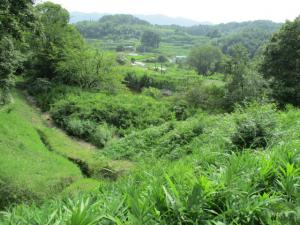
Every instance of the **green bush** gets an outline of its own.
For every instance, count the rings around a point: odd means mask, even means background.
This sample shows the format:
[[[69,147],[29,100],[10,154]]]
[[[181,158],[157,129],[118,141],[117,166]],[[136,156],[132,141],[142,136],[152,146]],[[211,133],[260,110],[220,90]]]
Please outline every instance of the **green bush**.
[[[27,82],[27,89],[30,95],[34,96],[37,104],[42,110],[42,111],[46,111],[50,110],[52,104],[53,104],[59,100],[64,98],[68,95],[70,94],[79,95],[82,90],[80,88],[63,85],[58,84],[54,83],[51,83],[46,79],[41,78],[36,80],[34,84],[31,84],[31,81]]]
[[[181,81],[179,82],[171,76],[165,76],[157,75],[157,73],[153,73],[143,71],[135,70],[129,70],[131,71],[127,71],[124,77],[124,82],[127,87],[132,90],[140,92],[145,88],[153,87],[159,89],[164,89],[175,90],[178,86],[182,85]]]
[[[237,124],[236,130],[231,137],[231,140],[234,146],[239,149],[250,148],[256,149],[257,148],[266,148],[270,143],[275,134],[276,120],[274,107],[269,105],[261,106],[255,103],[249,105],[244,109],[238,108],[236,112],[240,114],[236,120],[236,126]]]
[[[82,92],[80,96],[72,95],[68,96],[66,99],[56,102],[51,109],[51,114],[56,124],[68,131],[71,134],[82,139],[95,141],[95,133],[98,126],[105,123],[111,128],[116,128],[115,133],[120,136],[122,136],[134,130],[144,129],[152,125],[159,125],[167,121],[174,119],[174,113],[169,102],[162,101],[158,101],[150,97],[139,95],[127,94],[112,96],[110,95]],[[101,130],[102,128],[98,127],[100,137]],[[102,144],[97,141],[101,148]]]
[[[40,93],[47,93],[51,90],[52,86],[52,83],[46,78],[38,78],[32,81],[31,79],[28,83],[29,86],[30,84],[29,92],[30,94],[35,95],[39,94]]]
[[[173,111],[175,112],[175,116],[177,120],[183,120],[187,119],[190,115],[191,114],[189,109],[188,104],[187,102],[181,99],[177,99],[176,97],[178,96],[175,96],[175,99],[173,101]]]
[[[125,55],[121,54],[119,54],[118,56],[117,54],[116,61],[119,65],[125,65],[129,63],[129,62]]]
[[[104,150],[106,154],[112,156],[117,159],[137,159],[143,157],[149,157],[153,156],[157,158],[162,158],[166,157],[172,159],[178,159],[192,151],[188,146],[194,139],[200,136],[203,132],[204,127],[202,121],[194,118],[186,121],[174,122],[169,122],[157,127],[153,127],[146,129],[142,131],[135,132],[123,138],[117,142],[113,142],[106,146]]]
[[[223,86],[218,86],[214,84],[204,85],[206,84],[200,84],[189,88],[185,95],[186,100],[189,106],[193,107],[197,107],[201,108],[205,110],[214,111],[222,111],[224,108],[224,96],[225,92]]]
[[[95,133],[94,132],[96,128],[96,124],[93,122],[89,120],[81,120],[77,118],[69,118],[71,119],[67,121],[66,125],[66,129],[68,132],[68,133],[72,135],[83,139],[87,139],[89,138],[91,133]]]
[[[91,142],[99,147],[104,147],[107,143],[108,142],[112,139],[113,135],[113,129],[109,127],[105,122],[104,124],[98,125],[94,131],[94,132],[90,134],[91,136]]]
[[[160,90],[155,88],[150,87],[148,88],[144,88],[142,93],[147,96],[149,96],[155,99],[158,99],[162,98],[162,94]]]
[[[147,88],[151,86],[152,80],[149,76],[145,75],[141,76],[142,77],[135,75],[137,74],[131,73],[129,73],[125,76],[124,81],[126,85],[126,86],[132,90],[141,92],[143,88]]]
[[[100,148],[104,147],[109,140],[113,137],[115,131],[105,123],[103,124],[97,124],[97,123],[90,120],[84,120],[77,118],[71,118],[66,122],[65,127],[66,131],[71,135],[85,140],[90,142]]]

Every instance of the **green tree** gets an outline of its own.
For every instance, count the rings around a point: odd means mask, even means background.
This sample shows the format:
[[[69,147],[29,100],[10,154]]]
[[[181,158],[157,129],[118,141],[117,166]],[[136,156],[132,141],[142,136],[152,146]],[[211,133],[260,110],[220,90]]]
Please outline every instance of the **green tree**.
[[[225,103],[226,107],[229,111],[233,110],[234,104],[243,104],[247,102],[255,101],[259,101],[265,97],[268,93],[267,84],[263,78],[257,71],[249,62],[250,62],[248,50],[242,45],[235,45],[230,49],[232,56],[228,62],[226,68],[227,76],[227,80],[225,88],[226,91],[225,96]]]
[[[188,63],[189,65],[197,70],[198,74],[208,75],[212,73],[220,71],[222,67],[223,54],[219,48],[211,45],[204,45],[199,47],[192,50],[189,55],[188,59]]]
[[[105,89],[111,92],[115,92],[119,87],[120,82],[118,77],[114,76],[113,67],[115,60],[115,55],[105,55],[96,51],[89,49],[85,43],[81,35],[75,26],[69,24],[69,12],[59,5],[49,2],[47,2],[36,6],[36,10],[39,17],[39,22],[41,29],[41,34],[29,34],[28,38],[30,43],[31,57],[29,61],[28,71],[31,76],[29,80],[32,85],[32,79],[36,81],[41,81],[37,86],[43,86],[44,83],[48,88],[50,83],[60,83],[77,86],[82,88],[99,89]],[[36,90],[42,90],[38,88]]]
[[[159,55],[157,59],[157,62],[159,62],[161,66],[160,71],[161,71],[161,75],[163,71],[163,64],[167,62],[168,60],[168,58],[167,57],[163,55]]]
[[[10,36],[18,40],[22,39],[22,35],[24,30],[29,27],[33,25],[35,18],[35,17],[32,10],[33,0],[17,0],[19,1],[11,0],[1,0],[0,9],[0,38],[2,38],[6,36]]]
[[[0,105],[4,104],[9,103],[11,99],[10,96],[10,88],[13,87],[14,83],[14,73],[16,69],[16,64],[19,62],[17,62],[15,54],[16,54],[13,43],[11,39],[7,37],[5,37],[0,40]]]
[[[223,35],[221,33],[218,29],[214,29],[214,30],[209,31],[207,34],[208,37],[213,38],[219,38]]]
[[[42,35],[35,35],[31,36],[31,49],[33,49],[31,64],[32,74],[36,77],[46,78],[50,80],[54,79],[60,79],[60,75],[57,70],[58,64],[65,60],[70,56],[70,52],[79,52],[84,47],[84,43],[83,39],[80,34],[74,26],[69,24],[69,15],[68,11],[61,7],[60,5],[49,2],[47,2],[37,6],[36,9],[39,15],[39,20],[42,32]]]
[[[64,59],[57,64],[57,71],[59,75],[59,81],[66,84],[78,86],[83,88],[96,89],[109,89],[104,85],[110,85],[110,90],[114,91],[120,87],[117,87],[119,84],[118,78],[113,76],[114,72],[113,70],[115,63],[114,56],[105,54],[98,51],[91,50],[87,48],[83,48],[85,49],[75,50],[73,49],[68,51],[65,56]]]
[[[141,45],[145,47],[154,48],[158,48],[160,43],[160,36],[157,32],[151,31],[145,31],[142,36],[141,41]]]
[[[250,60],[249,57],[249,53],[247,49],[242,45],[241,44],[237,44],[237,45],[232,46],[229,50],[231,57],[226,64],[226,73],[229,74],[235,75],[238,79],[239,81],[249,64]]]
[[[1,0],[0,9],[0,104],[5,104],[9,102],[11,98],[9,92],[11,88],[14,84],[14,76],[17,68],[20,63],[16,47],[14,42],[23,40],[23,31],[29,27],[33,27],[34,19],[35,18],[32,9],[33,1],[29,0],[21,0],[17,1],[13,0]]]
[[[284,24],[280,31],[273,35],[265,50],[264,54],[264,58],[262,63],[261,70],[265,78],[270,79],[274,97],[279,103],[283,105],[289,103],[299,106],[300,104],[300,16],[293,21],[289,21]]]

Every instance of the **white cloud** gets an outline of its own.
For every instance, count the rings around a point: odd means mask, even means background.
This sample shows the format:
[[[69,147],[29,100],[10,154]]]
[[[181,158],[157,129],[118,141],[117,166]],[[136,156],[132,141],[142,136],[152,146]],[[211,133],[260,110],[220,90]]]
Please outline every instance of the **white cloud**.
[[[235,21],[244,21],[262,19],[272,20],[278,22],[283,22],[287,19],[291,20],[297,17],[300,13],[300,0],[228,0],[50,0],[53,2],[58,3],[70,11],[90,12],[113,13],[142,14],[161,14],[176,17],[184,17],[200,21],[210,21],[215,23]]]

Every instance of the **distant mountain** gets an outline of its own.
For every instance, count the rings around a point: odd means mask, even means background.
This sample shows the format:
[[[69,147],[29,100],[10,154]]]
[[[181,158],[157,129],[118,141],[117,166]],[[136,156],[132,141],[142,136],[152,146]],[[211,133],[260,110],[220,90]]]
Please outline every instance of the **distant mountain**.
[[[205,25],[209,25],[212,23],[208,22],[200,22],[192,20],[186,18],[178,17],[175,18],[162,15],[133,15],[138,18],[146,21],[152,24],[161,25],[172,25],[187,26],[191,26],[200,24]],[[88,13],[76,12],[72,12],[70,13],[71,17],[70,22],[72,23],[76,23],[82,21],[96,21],[103,17],[104,16],[110,14],[104,13]]]
[[[254,20],[256,21],[236,22],[224,23],[213,25],[198,25],[184,28],[186,32],[192,35],[203,35],[210,36],[209,33],[213,34],[215,31],[219,32],[223,34],[227,34],[240,32],[246,30],[244,29],[251,30],[256,29],[260,29],[264,31],[272,33],[279,29],[282,25],[281,23],[276,23],[271,21],[265,20]]]
[[[178,44],[199,45],[199,40],[207,43],[213,40],[213,43],[221,47],[223,53],[230,55],[231,47],[237,44],[241,44],[247,48],[251,57],[260,51],[260,47],[280,28],[282,24],[269,21],[262,20],[243,22],[240,23],[236,22],[214,25],[202,25],[200,24],[192,26],[166,25],[154,25],[150,23],[144,18],[142,19],[132,15],[116,14],[118,15],[106,15],[94,20],[91,17],[87,20],[76,23],[76,26],[83,36],[88,39],[105,39],[119,41],[140,40],[145,31],[153,31],[159,34],[162,41],[167,43]]]
[[[100,18],[98,21],[99,22],[102,24],[108,23],[112,23],[116,25],[129,25],[127,26],[134,25],[141,25],[150,26],[152,25],[148,22],[132,15],[121,14],[118,14],[114,15],[106,15]]]
[[[108,15],[110,14],[100,13],[90,13],[74,12],[70,12],[70,23],[75,23],[83,21],[96,21],[103,17],[103,16]]]
[[[115,15],[107,15],[103,16],[99,19],[94,21],[88,20],[77,22],[76,26],[81,33],[85,38],[99,39],[103,38],[118,39],[140,39],[145,30],[155,30],[156,28],[155,26],[144,20],[142,20],[134,16],[130,15],[120,14]]]
[[[137,17],[143,20],[145,20],[151,23],[151,24],[162,25],[172,25],[187,26],[191,26],[201,24],[205,25],[212,24],[209,22],[201,22],[185,18],[179,17],[173,18],[175,17],[170,17],[162,15],[134,15]]]

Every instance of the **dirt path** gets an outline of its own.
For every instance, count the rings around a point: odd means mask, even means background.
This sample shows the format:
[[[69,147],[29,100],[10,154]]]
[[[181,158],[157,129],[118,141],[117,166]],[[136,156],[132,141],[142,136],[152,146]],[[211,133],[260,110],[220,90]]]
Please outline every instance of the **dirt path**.
[[[37,105],[35,99],[31,96],[25,91],[22,91],[22,92],[26,98],[26,99],[29,104],[40,116],[41,121],[46,125],[51,128],[55,128],[56,129],[60,132],[64,134],[66,137],[70,139],[83,149],[90,150],[97,150],[98,148],[94,145],[85,141],[78,139],[74,137],[69,136],[64,130],[56,126],[55,125],[49,113],[50,112],[42,112],[40,108]]]
[[[37,105],[35,99],[29,95],[26,91],[22,91],[22,94],[27,102],[34,112],[33,115],[37,115],[30,118],[33,124],[35,124],[39,134],[48,147],[53,151],[63,156],[74,163],[77,164],[85,176],[92,177],[100,177],[107,178],[115,180],[118,176],[127,172],[133,169],[135,165],[131,162],[126,160],[112,160],[101,157],[100,150],[95,146],[89,143],[70,136],[63,130],[55,126],[55,125],[49,113],[45,112],[43,113]]]

